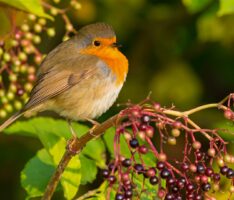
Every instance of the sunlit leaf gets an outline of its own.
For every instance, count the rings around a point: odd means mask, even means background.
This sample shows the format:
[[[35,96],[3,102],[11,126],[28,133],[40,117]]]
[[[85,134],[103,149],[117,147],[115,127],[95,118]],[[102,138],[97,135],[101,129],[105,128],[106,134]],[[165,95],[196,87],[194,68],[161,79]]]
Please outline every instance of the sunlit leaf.
[[[42,196],[46,187],[47,184],[55,169],[55,165],[54,167],[51,157],[45,149],[41,149],[32,159],[30,159],[21,173],[21,183],[24,189],[26,190],[29,197],[33,197]]]
[[[190,13],[195,13],[200,11],[209,4],[212,0],[182,0],[183,3],[186,7]]]
[[[53,19],[53,17],[44,12],[42,5],[40,0],[0,0],[0,2],[16,8],[20,10],[22,10],[36,15],[40,17],[44,17],[49,19]]]
[[[108,150],[111,154],[112,157],[114,157],[114,143],[115,129],[113,128],[109,128],[111,129],[108,129],[105,133],[103,137]],[[126,157],[130,157],[131,155],[131,154],[126,141],[122,135],[120,138],[120,146],[121,154]]]
[[[218,15],[221,16],[228,14],[233,14],[234,12],[234,0],[220,0],[220,8],[218,12]]]
[[[97,166],[95,161],[91,159],[88,158],[82,154],[79,157],[81,165],[80,174],[81,172],[81,184],[84,185],[88,183],[92,183],[95,179],[97,174]]]

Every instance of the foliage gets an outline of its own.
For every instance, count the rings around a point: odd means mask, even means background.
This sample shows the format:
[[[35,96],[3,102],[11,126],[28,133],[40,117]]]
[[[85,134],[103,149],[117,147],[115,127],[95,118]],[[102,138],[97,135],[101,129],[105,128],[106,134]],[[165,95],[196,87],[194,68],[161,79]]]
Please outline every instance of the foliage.
[[[219,97],[231,91],[233,87],[233,57],[232,53],[234,41],[234,33],[231,28],[234,20],[234,0],[183,0],[173,3],[137,0],[129,1],[122,5],[113,1],[94,1],[90,0],[82,1],[71,0],[62,2],[55,0],[49,4],[36,0],[0,0],[0,19],[1,23],[0,36],[0,119],[4,120],[14,112],[20,109],[27,100],[35,80],[36,71],[45,54],[57,43],[67,39],[70,35],[75,33],[72,23],[80,25],[100,20],[110,22],[117,29],[120,40],[126,44],[124,50],[129,55],[131,66],[130,76],[121,96],[121,101],[130,98],[136,100],[144,97],[150,90],[154,91],[152,97],[165,104],[174,103],[180,107],[187,108],[200,103],[202,98],[208,98],[213,88],[214,98]],[[27,198],[38,197],[42,195],[49,180],[65,150],[66,144],[70,136],[69,130],[64,120],[57,120],[47,117],[39,117],[24,121],[19,121],[3,132],[13,138],[20,136],[28,137],[30,140],[37,139],[42,143],[41,147],[32,151],[34,155],[27,163],[21,173],[21,184],[27,193]],[[107,130],[103,138],[94,140],[87,144],[80,155],[73,158],[62,177],[58,190],[63,190],[65,199],[72,199],[77,195],[90,191],[91,199],[106,199],[106,190],[108,183],[102,179],[97,183],[101,186],[93,191],[89,189],[79,191],[80,185],[86,186],[94,182],[101,169],[107,169],[107,160],[115,158],[114,144],[115,128]],[[233,123],[221,120],[218,115],[209,112],[206,117],[201,114],[199,120],[206,125],[214,121],[213,127],[219,127],[218,133],[227,141],[233,142],[233,134],[227,134],[227,129],[233,133]],[[128,150],[128,141],[120,137],[120,154],[124,157],[130,157],[132,152]],[[157,159],[152,153],[148,153],[142,160],[148,166],[155,164]],[[73,123],[74,128],[79,137],[87,131],[89,127]],[[140,187],[143,181],[142,177],[133,176],[133,182]],[[147,179],[145,187],[152,192],[152,186]],[[112,190],[109,196],[113,199],[116,192]],[[228,198],[223,194],[218,194],[217,198]],[[161,69],[153,71],[155,66],[162,66]],[[145,199],[149,199],[150,195],[143,193]],[[162,181],[162,186],[166,188],[166,183]],[[149,38],[155,39],[150,42]],[[135,161],[139,162],[138,156]],[[158,184],[154,189],[158,189]]]

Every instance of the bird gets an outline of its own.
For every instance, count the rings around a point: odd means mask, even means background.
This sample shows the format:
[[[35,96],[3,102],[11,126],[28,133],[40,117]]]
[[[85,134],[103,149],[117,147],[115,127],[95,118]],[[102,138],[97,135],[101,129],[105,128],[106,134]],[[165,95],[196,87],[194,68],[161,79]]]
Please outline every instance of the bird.
[[[5,121],[0,127],[0,133],[21,116],[30,117],[42,111],[53,111],[68,120],[70,129],[73,135],[76,136],[71,126],[71,121],[90,121],[95,123],[94,119],[99,117],[111,107],[116,100],[123,85],[126,79],[129,65],[128,60],[124,54],[119,49],[120,46],[117,42],[116,35],[111,25],[103,22],[96,23],[87,25],[78,30],[76,35],[69,39],[61,43],[50,52],[49,52],[40,65],[37,74],[37,79],[30,95],[29,99],[22,109]]]

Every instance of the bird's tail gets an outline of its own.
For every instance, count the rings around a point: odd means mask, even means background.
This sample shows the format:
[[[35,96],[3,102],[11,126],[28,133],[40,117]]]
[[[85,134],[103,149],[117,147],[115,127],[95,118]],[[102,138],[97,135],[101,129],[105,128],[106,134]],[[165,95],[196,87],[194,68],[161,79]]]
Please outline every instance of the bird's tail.
[[[17,119],[25,113],[23,112],[19,111],[16,113],[8,119],[1,125],[0,126],[0,132],[1,132],[12,123]]]

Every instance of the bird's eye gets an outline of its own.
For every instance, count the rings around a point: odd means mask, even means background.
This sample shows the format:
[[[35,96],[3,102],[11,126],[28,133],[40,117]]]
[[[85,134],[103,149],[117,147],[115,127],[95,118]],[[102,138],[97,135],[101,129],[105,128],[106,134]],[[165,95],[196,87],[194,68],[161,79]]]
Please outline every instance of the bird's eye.
[[[97,47],[101,45],[101,42],[96,40],[95,40],[93,44],[95,45],[93,46],[97,46]]]

